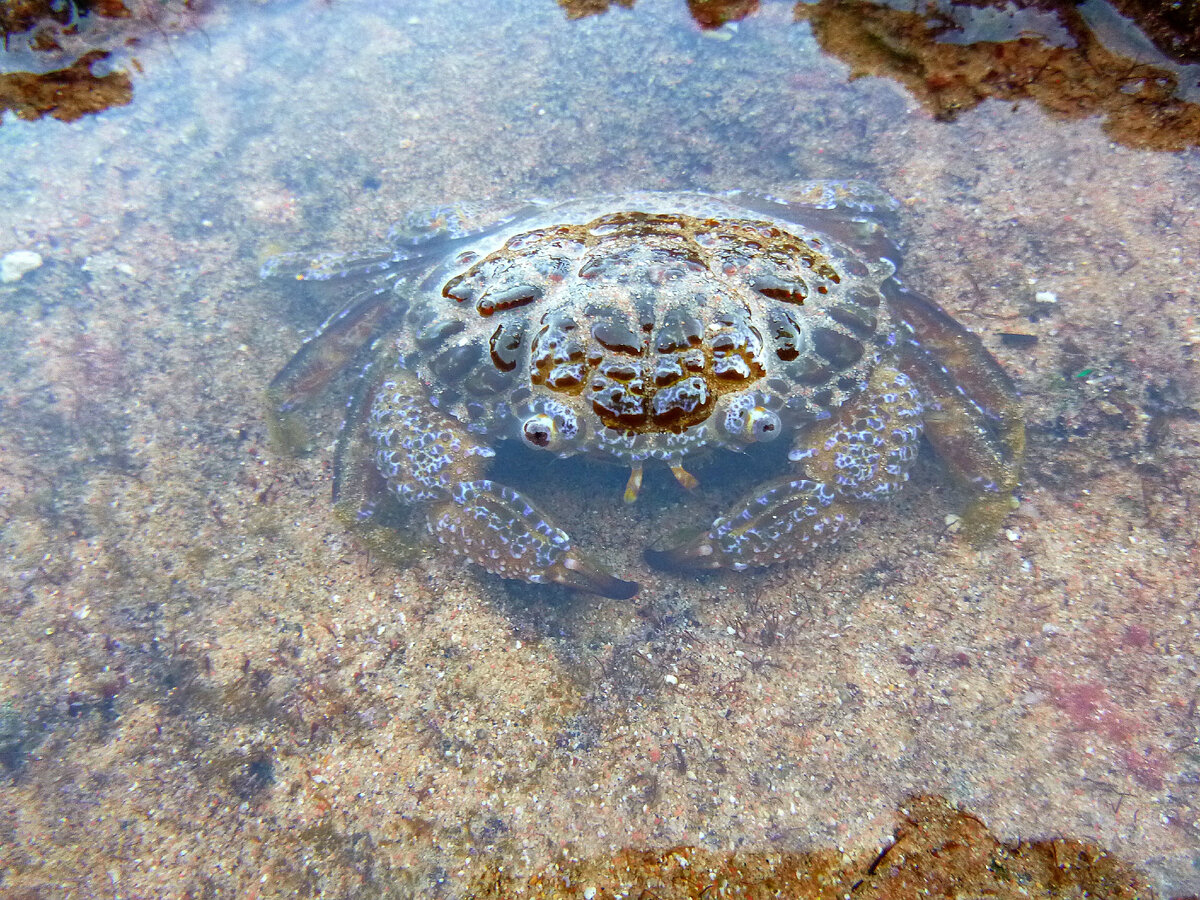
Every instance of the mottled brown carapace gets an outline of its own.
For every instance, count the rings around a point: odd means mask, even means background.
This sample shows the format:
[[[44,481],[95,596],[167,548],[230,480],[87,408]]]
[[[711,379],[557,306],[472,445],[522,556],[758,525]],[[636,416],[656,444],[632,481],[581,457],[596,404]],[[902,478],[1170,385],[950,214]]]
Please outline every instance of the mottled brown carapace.
[[[467,254],[458,261],[466,269],[447,278],[441,296],[496,322],[488,341],[489,357],[499,373],[513,372],[519,365],[518,351],[529,336],[528,381],[565,397],[583,398],[604,426],[634,432],[680,432],[710,417],[722,396],[745,389],[770,371],[763,354],[773,354],[780,363],[795,363],[800,355],[797,324],[787,309],[824,296],[843,279],[817,238],[804,239],[767,221],[622,211],[579,224],[561,224],[520,233],[481,260]],[[864,295],[862,305],[839,310],[812,337],[819,356],[804,374],[811,384],[826,380],[832,367],[842,367],[863,355],[862,341],[875,331],[877,298]],[[754,321],[752,302],[773,307],[765,322]]]

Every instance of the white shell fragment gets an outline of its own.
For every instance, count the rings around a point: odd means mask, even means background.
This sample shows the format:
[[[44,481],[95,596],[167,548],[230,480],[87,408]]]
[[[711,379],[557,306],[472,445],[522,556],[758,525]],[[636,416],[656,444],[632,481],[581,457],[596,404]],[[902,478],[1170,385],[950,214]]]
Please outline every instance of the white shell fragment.
[[[26,250],[11,251],[0,259],[0,283],[13,283],[22,279],[25,274],[40,267],[44,263],[41,255],[35,252]]]

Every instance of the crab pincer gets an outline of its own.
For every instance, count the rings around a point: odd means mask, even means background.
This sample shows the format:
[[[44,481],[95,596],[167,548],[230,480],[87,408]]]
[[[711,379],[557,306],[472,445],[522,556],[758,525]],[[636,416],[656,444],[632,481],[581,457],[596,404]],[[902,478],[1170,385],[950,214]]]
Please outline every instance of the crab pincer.
[[[554,583],[618,599],[627,599],[637,594],[638,584],[616,578],[574,544],[570,537],[519,491],[486,477],[486,469],[494,451],[474,437],[458,420],[437,410],[423,395],[423,386],[411,375],[397,370],[381,385],[366,423],[375,452],[375,465],[399,500],[423,509],[431,534],[452,552],[494,574],[535,583]]]
[[[637,593],[639,585],[618,579],[574,545],[568,535],[516,490],[486,479],[454,484],[447,500],[432,505],[428,512],[429,527],[439,542],[493,574],[538,583],[554,583],[616,599],[629,599]]]

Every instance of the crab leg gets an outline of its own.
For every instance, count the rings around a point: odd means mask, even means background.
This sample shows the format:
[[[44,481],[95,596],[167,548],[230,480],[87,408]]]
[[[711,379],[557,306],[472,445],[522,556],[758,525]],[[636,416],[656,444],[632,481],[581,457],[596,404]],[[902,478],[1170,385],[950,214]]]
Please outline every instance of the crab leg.
[[[618,599],[628,599],[638,591],[638,584],[619,580],[577,549],[572,539],[518,491],[484,477],[488,460],[495,452],[477,440],[459,421],[437,410],[428,401],[419,380],[399,370],[388,376],[379,388],[367,424],[377,466],[393,493],[404,503],[418,505],[425,509],[430,532],[452,551],[496,575],[537,583],[552,582]]]
[[[932,302],[907,290],[894,288],[888,293],[892,311],[916,334],[902,350],[899,363],[928,401],[924,419],[928,438],[954,477],[978,494],[963,514],[966,536],[977,541],[991,535],[1010,508],[1012,490],[1016,489],[1025,446],[1025,433],[1019,398],[1011,381],[975,335],[967,331]]]
[[[377,338],[373,344],[367,347],[359,360],[359,372],[345,406],[345,416],[338,431],[333,460],[331,496],[336,513],[349,524],[359,526],[376,515],[378,498],[386,494],[386,484],[376,465],[365,430],[367,420],[382,374],[395,364],[395,351],[389,342]]]
[[[369,248],[353,253],[323,253],[315,255],[303,252],[295,252],[276,255],[266,261],[260,269],[260,277],[265,280],[282,281],[312,281],[347,280],[385,270],[405,260],[406,256],[391,248]]]
[[[877,366],[867,390],[843,407],[835,418],[806,432],[788,457],[803,464],[804,476],[770,481],[742,499],[698,537],[664,551],[647,551],[650,563],[661,568],[743,568],[770,565],[792,559],[854,528],[858,523],[858,511],[864,502],[888,498],[906,481],[916,456],[922,428],[922,406],[918,391],[907,376],[891,366]]]
[[[294,420],[296,411],[307,401],[320,392],[372,339],[390,319],[402,313],[403,307],[396,304],[391,284],[374,287],[358,294],[338,312],[331,316],[312,337],[308,339],[272,381],[267,391],[271,430],[281,437],[295,429]]]

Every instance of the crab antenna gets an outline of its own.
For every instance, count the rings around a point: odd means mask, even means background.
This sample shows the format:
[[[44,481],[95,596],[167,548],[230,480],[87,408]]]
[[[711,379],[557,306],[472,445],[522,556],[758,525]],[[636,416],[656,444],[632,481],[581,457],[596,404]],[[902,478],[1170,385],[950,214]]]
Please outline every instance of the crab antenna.
[[[623,496],[623,501],[627,504],[631,504],[636,501],[638,495],[643,481],[643,467],[639,464],[632,467],[631,471]]]

